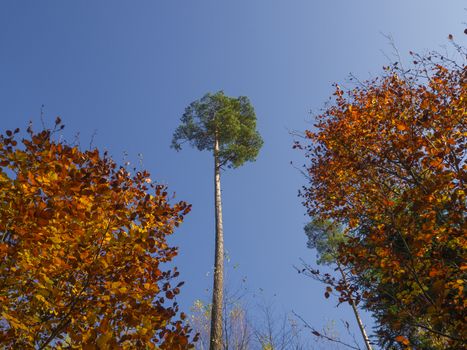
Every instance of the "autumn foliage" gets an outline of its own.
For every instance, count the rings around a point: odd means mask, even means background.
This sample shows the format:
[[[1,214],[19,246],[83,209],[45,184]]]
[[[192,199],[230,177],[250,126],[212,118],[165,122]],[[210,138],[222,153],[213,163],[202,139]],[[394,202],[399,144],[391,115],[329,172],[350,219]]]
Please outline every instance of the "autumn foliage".
[[[387,68],[385,76],[364,83],[347,92],[336,86],[334,104],[317,118],[316,131],[307,131],[308,145],[299,144],[295,146],[306,149],[308,161],[307,171],[311,183],[302,192],[304,203],[313,217],[330,220],[344,225],[347,238],[340,246],[339,261],[352,270],[351,290],[354,300],[362,300],[364,306],[376,316],[378,338],[383,348],[460,349],[466,345],[466,255],[467,241],[466,210],[467,70],[464,66],[435,55],[431,57],[417,57],[416,68],[409,72],[398,69],[397,65]],[[341,289],[341,301],[349,300],[349,292]]]
[[[182,283],[173,282],[179,273],[175,269],[164,268],[164,263],[170,262],[178,252],[168,245],[166,240],[191,207],[185,203],[169,204],[165,187],[151,183],[148,172],[136,172],[132,175],[127,169],[118,166],[106,155],[96,150],[82,151],[78,148],[55,140],[53,129],[36,133],[28,128],[28,137],[19,142],[16,138],[19,130],[7,131],[0,139],[0,340],[3,348],[22,349],[177,349],[190,349],[189,331],[174,299]],[[61,129],[61,125],[58,119],[55,130]]]

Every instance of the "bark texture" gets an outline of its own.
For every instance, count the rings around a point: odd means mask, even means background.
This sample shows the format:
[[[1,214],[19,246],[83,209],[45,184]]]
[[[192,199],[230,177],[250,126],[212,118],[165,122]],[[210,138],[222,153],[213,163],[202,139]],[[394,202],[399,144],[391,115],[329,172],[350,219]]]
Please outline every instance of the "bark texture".
[[[367,334],[357,308],[354,301],[352,297],[350,297],[350,304],[352,308],[357,322],[365,344],[367,350],[373,350],[371,346],[370,341]],[[346,288],[348,288],[348,285],[346,276],[339,263],[338,264],[338,268],[341,274]]]
[[[211,322],[210,350],[222,350],[222,327],[223,285],[224,263],[224,249],[223,234],[222,211],[221,195],[220,172],[220,164],[218,155],[219,151],[219,142],[216,136],[214,151],[214,171],[215,193],[215,226],[216,230],[215,235],[215,255],[214,278],[212,303]]]

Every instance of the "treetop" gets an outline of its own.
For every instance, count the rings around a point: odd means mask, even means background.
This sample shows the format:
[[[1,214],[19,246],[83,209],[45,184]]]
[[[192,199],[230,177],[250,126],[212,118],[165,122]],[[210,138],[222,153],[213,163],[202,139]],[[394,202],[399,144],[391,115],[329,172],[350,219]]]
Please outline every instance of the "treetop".
[[[256,115],[253,107],[247,97],[243,96],[236,98],[226,96],[222,90],[213,94],[209,92],[200,99],[193,102],[187,107],[181,118],[181,123],[174,133],[171,147],[179,151],[185,142],[201,151],[205,150],[214,151],[216,138],[219,146],[218,156],[220,165],[236,168],[242,165],[247,161],[254,161],[264,143],[256,128]]]

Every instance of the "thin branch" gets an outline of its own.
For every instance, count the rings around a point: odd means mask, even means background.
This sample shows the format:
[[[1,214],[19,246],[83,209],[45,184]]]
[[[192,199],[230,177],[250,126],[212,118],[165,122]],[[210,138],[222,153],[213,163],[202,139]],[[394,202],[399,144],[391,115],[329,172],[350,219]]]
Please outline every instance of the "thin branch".
[[[293,315],[299,319],[304,325],[304,326],[310,330],[312,334],[318,337],[323,338],[329,341],[334,342],[355,350],[361,350],[361,348],[360,347],[356,347],[350,344],[344,342],[339,339],[336,339],[329,336],[318,331],[313,327],[299,315],[294,311],[292,311]]]

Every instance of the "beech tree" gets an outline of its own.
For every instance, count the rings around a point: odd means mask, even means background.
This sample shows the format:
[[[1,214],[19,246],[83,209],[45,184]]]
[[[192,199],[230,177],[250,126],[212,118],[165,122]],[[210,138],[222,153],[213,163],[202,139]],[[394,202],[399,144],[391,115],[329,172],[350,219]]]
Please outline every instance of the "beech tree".
[[[465,348],[467,331],[465,322],[466,218],[465,182],[467,175],[466,155],[467,127],[467,72],[465,64],[450,61],[437,53],[423,57],[414,54],[415,67],[408,70],[399,68],[399,64],[386,68],[386,75],[363,83],[348,92],[336,86],[334,103],[318,117],[315,130],[305,132],[310,144],[295,146],[306,148],[308,161],[307,168],[310,182],[301,194],[311,216],[343,225],[347,239],[339,249],[339,262],[350,269],[353,277],[350,281],[354,300],[361,297],[365,307],[375,314],[380,342],[384,348],[456,349]],[[466,51],[458,47],[461,57],[466,57]],[[342,299],[348,300],[350,296],[341,292]]]
[[[166,187],[152,183],[146,171],[137,172],[133,175],[96,149],[84,151],[54,139],[54,132],[63,128],[58,118],[54,129],[35,132],[29,127],[27,137],[20,141],[16,140],[18,129],[0,136],[0,340],[3,347],[11,349],[69,349],[79,347],[85,349],[190,349],[190,329],[184,323],[185,314],[179,312],[174,297],[179,293],[182,283],[175,282],[178,272],[176,268],[164,269],[164,264],[171,261],[177,255],[177,249],[168,245],[166,239],[189,211],[191,206],[184,202],[169,204]]]
[[[263,143],[262,139],[256,129],[256,116],[253,107],[248,98],[243,96],[236,98],[228,97],[221,91],[214,94],[209,93],[200,99],[191,103],[186,109],[181,119],[181,125],[174,131],[172,146],[175,150],[180,150],[184,142],[188,142],[192,146],[201,151],[206,150],[213,153],[214,159],[215,214],[216,229],[215,238],[215,258],[211,326],[210,350],[220,350],[222,346],[222,321],[223,285],[224,253],[220,175],[223,168],[237,168],[246,162],[255,160]]]

